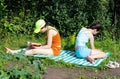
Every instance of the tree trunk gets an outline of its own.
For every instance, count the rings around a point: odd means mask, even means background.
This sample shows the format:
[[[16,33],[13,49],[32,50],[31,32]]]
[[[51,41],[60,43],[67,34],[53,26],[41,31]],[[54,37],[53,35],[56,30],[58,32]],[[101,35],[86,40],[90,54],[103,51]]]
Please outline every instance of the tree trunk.
[[[114,0],[114,24],[115,28],[117,24],[117,19],[116,8],[116,0]]]

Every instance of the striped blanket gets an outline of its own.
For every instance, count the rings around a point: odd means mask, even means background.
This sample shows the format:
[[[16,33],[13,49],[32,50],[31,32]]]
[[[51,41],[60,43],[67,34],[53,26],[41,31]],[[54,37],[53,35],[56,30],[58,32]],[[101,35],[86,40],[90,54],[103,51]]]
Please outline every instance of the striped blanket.
[[[93,67],[100,65],[104,59],[105,60],[111,53],[110,52],[106,52],[107,57],[103,59],[96,59],[94,64],[93,62],[93,64],[89,62],[85,59],[81,59],[76,57],[75,54],[75,52],[73,51],[65,50],[61,50],[61,52],[59,56],[52,56],[38,55],[34,55],[34,57],[47,57],[56,61],[60,61],[61,60],[65,62],[68,62],[72,64],[75,64],[83,66],[95,66]]]

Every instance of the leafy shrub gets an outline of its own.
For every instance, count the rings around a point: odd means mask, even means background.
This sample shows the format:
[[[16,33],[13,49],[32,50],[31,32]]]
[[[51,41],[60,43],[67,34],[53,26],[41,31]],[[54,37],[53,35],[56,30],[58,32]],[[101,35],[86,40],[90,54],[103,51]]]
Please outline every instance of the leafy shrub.
[[[42,74],[46,73],[46,68],[41,64],[43,63],[36,64],[34,64],[38,62],[38,61],[40,62],[38,59],[37,62],[33,61],[35,60],[33,57],[32,61],[28,60],[30,59],[23,55],[25,53],[22,51],[17,54],[13,55],[9,55],[4,52],[1,52],[0,56],[1,56],[0,62],[1,66],[0,64],[0,71],[1,69],[0,74],[1,72],[0,78],[13,79],[13,78],[16,79],[20,78],[25,79],[31,79],[29,78],[38,79],[42,79]],[[37,65],[37,69],[36,67]]]
[[[64,49],[71,50],[75,50],[75,44],[76,36],[76,32],[74,32],[74,33],[66,38],[62,39],[62,48]]]
[[[5,0],[0,0],[0,19],[4,17],[7,13],[7,8],[6,10],[7,5],[5,5]]]

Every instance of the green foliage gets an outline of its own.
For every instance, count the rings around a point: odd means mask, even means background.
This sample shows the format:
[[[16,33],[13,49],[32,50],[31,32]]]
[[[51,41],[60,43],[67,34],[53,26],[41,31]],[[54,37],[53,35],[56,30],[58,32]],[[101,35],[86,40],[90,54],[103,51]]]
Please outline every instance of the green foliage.
[[[105,39],[103,40],[105,41],[96,41],[95,44],[96,48],[103,50],[105,52],[111,52],[112,53],[110,57],[110,60],[119,60],[120,56],[118,54],[120,53],[119,50],[120,50],[119,46],[120,44],[117,42],[120,42],[109,38]]]
[[[8,7],[4,4],[6,3],[4,1],[6,0],[0,0],[0,19],[4,17],[2,16],[5,16],[7,11],[6,7]]]
[[[13,55],[6,54],[5,52],[0,52],[1,53],[0,56],[1,56],[0,63],[0,71],[1,69],[0,74],[1,72],[0,78],[9,79],[14,79],[12,78],[16,79],[20,78],[25,79],[33,78],[34,79],[42,79],[42,74],[45,74],[46,73],[46,69],[41,63],[37,64],[32,63],[26,56],[24,56],[22,51],[17,54]],[[36,68],[37,65],[39,68]],[[33,60],[32,60],[33,62],[35,61]]]
[[[68,50],[75,50],[74,46],[75,47],[76,34],[76,32],[74,32],[74,33],[66,38],[62,39],[62,48]]]
[[[2,38],[7,35],[10,34],[17,34],[15,35],[22,34],[29,34],[29,35],[33,34],[34,26],[35,21],[41,18],[46,19],[47,22],[52,25],[56,27],[59,31],[62,37],[63,36],[68,36],[74,33],[74,32],[78,32],[81,27],[86,26],[87,26],[92,23],[98,21],[102,24],[105,30],[103,31],[107,31],[111,34],[108,34],[119,38],[119,27],[115,27],[113,25],[113,18],[114,12],[113,14],[114,6],[114,1],[104,0],[80,0],[82,1],[76,0],[49,0],[34,0],[36,1],[28,0],[22,0],[18,1],[14,0],[12,2],[9,0],[1,0],[1,3],[2,9],[6,10],[1,12],[5,12],[7,10],[10,12],[0,20],[0,27],[1,25],[0,33],[2,34],[1,37]],[[103,38],[104,34],[104,32],[103,32],[101,37]],[[0,13],[1,15],[5,13]],[[119,13],[119,9],[117,12]],[[113,32],[115,33],[112,34],[112,32]],[[112,31],[110,30],[113,29]],[[119,2],[118,0],[117,2]],[[117,7],[119,7],[118,5]],[[118,30],[116,29],[118,28]]]
[[[2,70],[0,70],[0,79],[9,79],[10,77],[7,73]]]
[[[119,8],[120,8],[119,4],[119,0],[117,0],[116,9],[117,19],[118,21],[117,26],[114,26],[114,19],[113,21],[114,13],[114,9],[115,5],[114,4],[114,0],[11,0],[0,0],[0,38],[1,40],[0,45],[1,43],[0,49],[2,50],[4,46],[7,46],[13,48],[19,48],[23,46],[25,47],[26,45],[26,41],[31,41],[40,42],[40,41],[44,42],[44,40],[42,39],[38,39],[40,34],[36,35],[37,34],[33,34],[34,26],[36,21],[41,18],[46,19],[46,21],[50,24],[56,27],[59,31],[62,37],[62,49],[74,50],[75,40],[76,35],[80,29],[81,27],[85,27],[94,22],[98,21],[102,24],[104,28],[103,32],[99,34],[96,38],[95,46],[105,51],[105,52],[109,51],[113,53],[109,59],[110,60],[117,60],[120,58],[119,51],[120,41],[119,36],[120,38],[120,31],[119,33],[120,28],[119,17],[120,17],[118,14],[120,13]],[[35,59],[30,57],[28,58],[30,59],[26,59],[23,54],[17,54],[13,56],[9,55],[7,55],[4,53],[0,53],[1,58],[0,61],[0,69],[1,74],[4,74],[4,76],[0,76],[0,78],[29,78],[33,78],[33,79],[41,77],[41,76],[42,75],[37,73],[42,73],[42,74],[46,72],[44,67],[42,66],[44,65],[39,65],[36,61],[32,61]],[[48,60],[44,61],[45,60],[41,60],[44,64],[48,66],[53,64],[60,67],[64,65],[68,67],[74,66],[68,63],[67,65],[61,61],[62,62],[56,62]],[[29,72],[33,70],[31,68],[35,69],[35,73],[31,72]],[[29,36],[26,38],[24,38],[23,34]],[[100,68],[101,70],[104,69],[102,64]],[[23,62],[23,65],[19,64]],[[26,66],[26,63],[28,67],[24,67]],[[8,76],[11,74],[13,76]],[[21,61],[26,61],[24,62]],[[39,71],[36,70],[41,70]],[[97,77],[92,77],[95,78]]]
[[[0,55],[1,59],[0,60],[0,70],[1,70],[7,75],[2,78],[7,77],[13,79],[13,78],[15,79],[20,78],[27,79],[31,78],[35,79],[39,79],[43,76],[41,75],[47,73],[46,68],[47,67],[52,67],[56,68],[57,67],[61,68],[65,67],[70,68],[76,67],[80,67],[81,66],[77,66],[69,63],[64,63],[63,61],[59,61],[59,62],[51,60],[47,58],[43,59],[36,58],[30,57],[32,56],[27,57],[23,55],[24,53],[24,51],[21,51],[20,53],[13,55],[6,54],[5,52],[1,52]],[[98,67],[94,68],[93,69],[95,72],[99,70],[107,70],[107,68],[103,66],[110,60],[112,60],[116,61],[120,59],[118,58],[120,58],[118,54],[119,54],[119,45],[120,45],[119,41],[114,40],[106,38],[106,41],[104,38],[104,41],[98,41],[98,39],[95,43],[96,48],[100,48],[106,52],[108,51],[112,52],[112,54],[103,64]],[[42,41],[43,43],[42,39],[38,39],[38,37],[36,41],[36,38],[32,36],[26,36],[21,35],[17,37],[23,38],[21,42],[20,39],[15,37],[10,37],[8,41],[7,39],[6,45],[7,43],[9,47],[10,45],[10,47],[15,49],[18,41],[19,41],[19,46],[18,44],[17,48],[19,47],[20,48],[23,44],[24,46],[25,41],[38,42]],[[74,50],[74,46],[73,46],[75,42],[76,33],[75,33],[70,36],[66,38],[62,38],[62,43],[64,43],[63,49]],[[85,74],[81,75],[80,74],[80,78],[82,78],[87,77],[83,75]],[[5,43],[3,42],[6,40],[3,40],[1,44],[2,45],[4,46]],[[87,67],[81,67],[83,68],[90,69],[92,68]],[[93,76],[92,76],[91,78],[98,78]],[[14,39],[14,41],[10,41],[12,40]],[[32,39],[30,38],[32,37]]]
[[[65,1],[62,0],[58,1],[54,0],[50,1],[44,0],[46,1],[37,1],[39,0],[33,1],[28,1],[30,0],[24,1],[17,1],[13,0],[11,4],[10,0],[6,0],[5,3],[6,3],[8,7],[6,8],[10,10],[10,14],[11,16],[9,16],[6,18],[10,20],[8,21],[7,22],[5,18],[2,22],[4,22],[0,25],[5,27],[2,28],[6,30],[6,32],[7,32],[15,34],[15,33],[18,34],[22,33],[26,34],[30,34],[33,30],[34,22],[40,18],[46,19],[51,24],[58,28],[61,34],[62,35],[66,36],[74,33],[74,31],[78,31],[81,26],[83,25],[87,25],[88,21],[87,20],[86,13],[83,12],[84,8],[85,8],[86,2],[85,0],[83,1],[72,1],[74,0],[69,1],[65,0]],[[13,18],[16,17],[19,19],[17,19]],[[11,17],[12,15],[13,16],[15,17]],[[6,23],[5,24],[5,25],[2,24]],[[79,7],[80,6],[82,7]],[[40,7],[42,8],[39,8]],[[17,21],[18,20],[20,21]]]
[[[33,63],[33,64],[36,70],[37,69],[41,70],[42,75],[43,74],[47,73],[46,68],[47,67],[43,67],[45,66],[38,60],[34,60]]]
[[[119,77],[115,76],[106,76],[105,79],[119,79]]]
[[[52,2],[54,3],[53,6],[50,6],[49,10],[51,14],[52,15],[49,15],[45,18],[48,20],[54,25],[58,28],[62,36],[67,36],[72,34],[76,31],[78,31],[80,27],[84,24],[85,25],[87,25],[87,22],[86,13],[83,14],[83,11],[85,7],[86,3],[86,2],[85,0],[83,1],[77,1],[69,0],[71,1],[66,0],[62,1],[64,0],[61,0],[57,1]]]
[[[86,79],[85,74],[81,74],[78,79]]]
[[[32,34],[33,33],[33,29],[34,21],[33,22],[34,18],[30,19],[26,19],[26,18],[30,17],[28,15],[25,19],[23,18],[21,17],[25,14],[21,13],[20,12],[20,16],[15,16],[17,17],[13,16],[15,17],[10,17],[10,20],[8,20],[4,19],[4,18],[0,20],[1,24],[0,22],[1,30],[0,29],[1,37],[1,38],[6,37],[6,36],[11,34],[12,35],[25,34]]]
[[[7,53],[3,52],[3,47],[6,46],[12,48],[17,49],[21,47],[26,47],[27,45],[26,46],[26,41],[35,42],[37,42],[41,40],[42,43],[44,41],[38,38],[37,37],[37,41],[35,37],[31,36],[32,37],[21,35],[20,34],[18,39],[16,36],[12,36],[12,37],[8,35],[8,37],[4,39],[1,39],[4,41],[0,42],[0,43],[2,46],[0,47],[2,50],[0,50],[0,58],[1,56],[0,63],[0,70],[1,70],[6,74],[8,74],[1,77],[3,78],[6,77],[10,77],[7,79],[16,79],[20,78],[25,79],[31,79],[29,78],[36,79],[43,79],[42,76],[42,75],[46,73],[46,68],[42,63],[35,65],[34,66],[33,62],[36,61],[36,59],[32,57],[28,57],[24,56],[24,51],[22,50],[18,53],[13,55],[9,54],[5,54]],[[37,66],[40,68],[36,69],[36,67]],[[37,61],[41,62],[38,59],[37,60]],[[20,39],[21,37],[22,39],[22,40]],[[19,44],[18,42],[19,40]],[[13,40],[15,41],[12,41]]]

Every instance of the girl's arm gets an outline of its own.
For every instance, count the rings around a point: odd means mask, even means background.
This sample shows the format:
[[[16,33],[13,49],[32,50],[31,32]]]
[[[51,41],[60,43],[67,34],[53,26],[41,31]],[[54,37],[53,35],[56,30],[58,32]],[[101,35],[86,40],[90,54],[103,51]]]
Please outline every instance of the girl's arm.
[[[30,42],[31,43],[28,45],[39,46],[42,44],[40,43],[36,43]]]
[[[90,41],[91,49],[95,49],[94,42],[94,38],[93,34],[89,34]]]
[[[51,48],[52,44],[52,37],[55,33],[54,30],[49,30],[47,36],[48,34],[47,44],[45,45],[41,45],[40,47],[36,47],[34,48],[38,48],[43,49],[41,48],[46,49]]]

